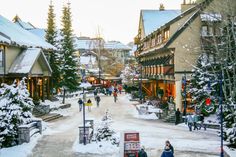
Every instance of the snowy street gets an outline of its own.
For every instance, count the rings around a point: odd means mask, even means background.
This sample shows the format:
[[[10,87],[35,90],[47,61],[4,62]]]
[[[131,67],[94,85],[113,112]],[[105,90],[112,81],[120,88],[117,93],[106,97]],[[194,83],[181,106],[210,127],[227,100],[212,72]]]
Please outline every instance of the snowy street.
[[[164,146],[165,141],[168,139],[174,147],[175,151],[175,156],[182,157],[214,157],[219,156],[220,139],[217,135],[216,130],[210,130],[204,131],[204,130],[189,132],[187,127],[181,124],[176,127],[174,124],[164,123],[160,120],[149,120],[134,118],[138,116],[134,104],[138,102],[130,102],[125,94],[123,94],[118,96],[118,100],[115,104],[113,101],[113,97],[109,96],[101,96],[100,108],[93,105],[91,113],[86,111],[86,117],[94,118],[95,122],[100,119],[108,108],[110,112],[114,122],[112,126],[118,132],[125,130],[134,130],[140,132],[141,146],[145,146],[148,156],[149,157],[156,157],[160,156]],[[118,154],[106,154],[102,155],[94,154],[80,154],[73,152],[72,148],[75,141],[78,136],[78,126],[82,124],[82,112],[79,112],[79,107],[77,103],[78,98],[71,99],[67,99],[66,102],[71,103],[72,107],[62,111],[65,117],[56,121],[48,123],[48,127],[43,136],[33,150],[33,154],[28,157],[73,157],[77,156],[82,157],[97,157],[102,156],[104,157],[109,156],[118,157]],[[95,104],[94,97],[90,97],[94,104]]]

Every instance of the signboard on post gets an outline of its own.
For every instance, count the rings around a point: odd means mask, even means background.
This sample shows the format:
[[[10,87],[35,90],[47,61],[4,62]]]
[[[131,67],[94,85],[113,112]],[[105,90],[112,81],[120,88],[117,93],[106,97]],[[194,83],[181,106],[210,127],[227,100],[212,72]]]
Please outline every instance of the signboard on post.
[[[121,150],[120,154],[122,154],[119,156],[124,157],[138,157],[138,152],[140,149],[140,142],[139,133],[134,131],[128,131],[130,132],[126,132],[122,133],[121,138],[121,144],[120,146]]]

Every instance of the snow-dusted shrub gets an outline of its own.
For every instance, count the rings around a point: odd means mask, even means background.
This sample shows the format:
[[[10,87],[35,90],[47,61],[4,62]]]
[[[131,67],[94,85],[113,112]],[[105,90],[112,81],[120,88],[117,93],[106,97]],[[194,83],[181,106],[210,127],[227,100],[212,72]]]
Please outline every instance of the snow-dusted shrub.
[[[109,111],[107,111],[99,124],[96,129],[95,132],[94,136],[95,136],[96,141],[100,142],[103,141],[110,141],[111,143],[111,144],[115,145],[119,145],[119,138],[116,134],[115,132],[111,127],[112,120],[111,115],[107,112]]]
[[[4,147],[9,147],[17,144],[17,136],[18,126],[23,124],[27,124],[31,122],[32,116],[31,111],[33,106],[34,106],[31,98],[29,98],[29,93],[26,86],[25,82],[25,78],[18,83],[15,80],[12,85],[2,84],[2,86],[0,90],[0,142],[3,148]]]

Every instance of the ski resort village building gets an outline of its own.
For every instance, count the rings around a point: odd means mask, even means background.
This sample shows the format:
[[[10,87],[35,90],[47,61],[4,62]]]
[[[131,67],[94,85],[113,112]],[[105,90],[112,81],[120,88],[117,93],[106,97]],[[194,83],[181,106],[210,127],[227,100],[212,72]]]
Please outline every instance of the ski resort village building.
[[[142,79],[149,79],[141,84],[149,97],[156,97],[161,95],[163,101],[167,101],[169,97],[173,97],[177,108],[183,109],[182,101],[183,101],[181,92],[183,87],[182,79],[185,74],[188,79],[191,75],[192,70],[200,53],[207,52],[207,46],[215,40],[215,36],[220,35],[220,31],[218,26],[223,20],[227,20],[229,14],[226,11],[232,12],[232,9],[228,8],[224,5],[222,5],[222,1],[218,0],[192,1],[184,0],[180,10],[165,10],[162,5],[159,10],[141,10],[138,30],[138,34],[135,38],[135,42],[138,46],[135,55],[142,68]],[[235,6],[236,0],[231,0],[231,4]],[[206,53],[210,55],[210,52]]]
[[[52,45],[46,42],[37,36],[8,20],[0,15],[0,82],[10,84],[15,80],[19,80],[26,76],[27,79],[27,83],[30,94],[31,97],[35,99],[40,99],[44,100],[44,98],[48,98],[50,96],[49,81],[52,71],[44,53],[56,49]]]

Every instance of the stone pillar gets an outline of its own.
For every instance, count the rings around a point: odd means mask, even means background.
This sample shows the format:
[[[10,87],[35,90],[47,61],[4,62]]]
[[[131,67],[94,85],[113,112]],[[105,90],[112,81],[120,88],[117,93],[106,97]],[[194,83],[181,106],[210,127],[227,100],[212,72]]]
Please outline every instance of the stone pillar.
[[[181,92],[182,88],[182,81],[180,80],[176,80],[175,82],[176,90],[175,88],[176,92],[176,96],[175,100],[176,104],[176,109],[179,108],[181,112],[183,107],[182,106],[182,96]]]

